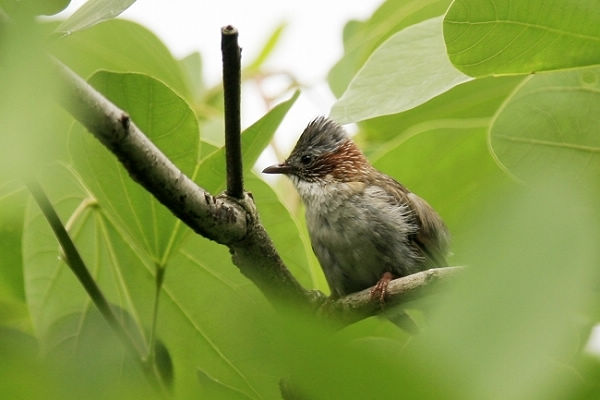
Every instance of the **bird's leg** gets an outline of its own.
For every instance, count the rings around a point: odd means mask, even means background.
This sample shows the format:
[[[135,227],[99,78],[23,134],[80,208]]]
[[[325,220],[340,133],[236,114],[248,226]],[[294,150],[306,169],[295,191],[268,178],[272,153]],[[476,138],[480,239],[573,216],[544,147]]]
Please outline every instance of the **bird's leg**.
[[[387,293],[388,286],[390,282],[393,278],[393,274],[390,272],[384,272],[381,277],[374,287],[370,290],[370,296],[371,300],[378,298],[381,305],[385,304],[385,297]]]

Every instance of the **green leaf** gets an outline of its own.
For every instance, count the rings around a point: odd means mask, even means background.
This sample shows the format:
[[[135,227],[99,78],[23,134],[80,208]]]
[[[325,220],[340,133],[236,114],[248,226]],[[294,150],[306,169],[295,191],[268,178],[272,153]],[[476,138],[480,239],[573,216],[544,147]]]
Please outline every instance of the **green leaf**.
[[[350,83],[346,91],[332,107],[331,117],[341,123],[354,122],[383,115],[398,113],[415,107],[448,90],[457,85],[471,79],[454,68],[446,56],[442,34],[441,17],[436,17],[407,28],[393,35],[377,49]]]
[[[84,78],[88,78],[95,72],[99,70],[107,70],[117,72],[133,72],[144,73],[162,81],[180,95],[188,98],[190,91],[187,84],[180,66],[165,45],[159,40],[157,36],[146,28],[133,22],[115,19],[104,22],[84,31],[79,31],[54,41],[52,48],[52,53],[76,72]]]
[[[173,361],[175,374],[175,393],[181,398],[191,398],[205,392],[204,383],[199,381],[195,371],[200,370],[227,386],[245,394],[251,398],[273,398],[276,393],[277,378],[271,363],[264,362],[270,355],[268,348],[270,339],[265,330],[264,313],[270,310],[263,296],[239,271],[231,262],[231,258],[227,248],[196,235],[189,234],[171,255],[162,291],[157,333],[169,350]]]
[[[387,0],[380,6],[368,20],[363,22],[349,21],[344,28],[344,55],[329,72],[328,81],[332,91],[337,98],[345,91],[350,81],[362,66],[373,51],[390,36],[402,29],[417,23],[436,16],[442,15],[450,4],[450,0]]]
[[[119,15],[133,4],[137,0],[89,0],[57,27],[56,31],[61,32],[70,33],[88,28],[100,22],[117,17]]]
[[[31,323],[25,300],[23,269],[21,251],[24,210],[27,199],[27,194],[22,184],[17,181],[10,181],[0,185],[0,309],[0,326],[11,327],[24,332],[31,332]]]
[[[281,103],[276,106],[267,114],[244,131],[241,136],[242,150],[242,161],[244,170],[249,170],[255,163],[259,156],[270,141],[276,130],[286,114],[299,96],[299,92],[296,92],[290,99]],[[224,190],[226,181],[225,168],[225,148],[220,148],[201,162],[197,182],[205,189],[212,193],[217,193]]]
[[[246,69],[249,71],[258,71],[272,53],[280,41],[282,34],[287,26],[287,23],[281,23],[276,27],[270,35],[259,54],[255,58]]]
[[[472,80],[457,86],[419,106],[401,113],[375,118],[361,122],[361,138],[366,137],[368,145],[378,149],[380,143],[401,136],[409,136],[413,133],[427,130],[429,125],[439,126],[444,119],[455,125],[462,119],[483,118],[492,118],[500,106],[512,92],[517,85],[524,78],[513,76],[506,76],[502,77],[491,77]]]
[[[15,180],[4,184],[0,186],[0,253],[2,256],[0,259],[0,301],[9,298],[24,301],[23,278],[21,254],[21,242],[24,208],[27,199],[25,190],[21,184]]]
[[[40,15],[54,15],[67,7],[71,0],[0,0],[0,15],[4,12],[18,19],[22,16],[27,14]]]
[[[118,160],[81,126],[77,125],[71,135],[71,151],[76,167],[97,200],[101,202],[113,220],[126,229],[131,239],[150,254],[159,265],[169,253],[180,224],[166,208],[144,189],[132,181]],[[110,100],[127,112],[136,124],[173,163],[185,174],[192,177],[196,166],[198,150],[198,127],[193,113],[184,100],[179,97],[162,83],[145,75],[137,74],[122,74],[102,71],[97,73],[90,79],[90,83]]]
[[[511,1],[507,0],[482,1],[476,0],[456,0],[449,9],[444,21],[444,34],[449,56],[454,65],[466,74],[473,76],[513,73],[528,73],[541,71],[590,65],[600,63],[600,9],[596,0],[560,0],[549,3],[532,0]]]
[[[56,99],[61,89],[55,77],[48,59],[45,55],[47,49],[43,29],[29,16],[7,23],[2,23],[0,42],[2,53],[0,88],[0,117],[2,133],[0,137],[0,184],[13,179],[18,179],[37,172],[37,169],[44,167],[45,163],[60,156],[64,149],[65,127],[65,114],[56,103]]]
[[[47,15],[53,15],[58,13],[66,8],[70,4],[70,0],[35,0],[34,3],[38,4],[40,8],[40,14]]]
[[[519,178],[529,181],[540,175],[551,176],[559,172],[568,173],[572,180],[587,182],[600,180],[600,128],[597,117],[600,113],[600,66],[573,70],[539,74],[529,77],[513,94],[499,111],[490,130],[490,143],[496,158],[503,167]]]
[[[202,95],[205,90],[205,85],[202,74],[203,70],[202,58],[200,52],[193,52],[188,55],[179,61],[182,70],[187,82],[187,87],[189,87],[194,104],[200,101]]]
[[[81,180],[69,166],[56,166],[48,169],[41,176],[44,188],[69,232],[92,275],[111,303],[127,311],[138,324],[139,331],[151,321],[152,301],[154,286],[152,279],[155,267],[150,257],[125,235],[122,227],[115,226],[100,209],[89,191],[81,185]],[[23,239],[23,256],[26,296],[35,332],[45,350],[49,351],[63,340],[79,335],[86,322],[92,306],[91,301],[75,277],[64,263],[59,246],[42,214],[31,200],[26,209]],[[79,323],[70,325],[73,330],[65,329],[62,322],[79,315]]]

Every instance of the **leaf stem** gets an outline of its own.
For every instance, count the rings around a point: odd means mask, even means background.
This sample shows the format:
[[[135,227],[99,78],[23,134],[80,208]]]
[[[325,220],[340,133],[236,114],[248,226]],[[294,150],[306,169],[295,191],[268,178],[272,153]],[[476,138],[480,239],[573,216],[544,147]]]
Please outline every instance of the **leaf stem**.
[[[154,363],[155,354],[156,346],[156,331],[159,302],[159,298],[163,282],[164,281],[165,267],[164,265],[156,265],[155,292],[153,308],[152,321],[149,340],[148,347],[148,358],[149,362]]]
[[[152,382],[156,382],[156,378],[153,376],[147,363],[143,361],[143,356],[133,340],[128,334],[126,330],[116,317],[106,298],[92,277],[75,245],[71,239],[66,229],[39,183],[34,179],[29,179],[26,184],[33,197],[52,229],[64,253],[66,263],[71,270],[75,275],[93,302],[126,349],[140,365],[142,369]]]

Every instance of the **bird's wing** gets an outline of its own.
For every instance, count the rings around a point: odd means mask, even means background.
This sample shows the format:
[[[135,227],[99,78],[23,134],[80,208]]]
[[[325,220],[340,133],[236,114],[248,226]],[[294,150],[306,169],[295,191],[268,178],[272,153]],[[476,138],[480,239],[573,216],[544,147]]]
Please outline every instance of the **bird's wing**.
[[[447,251],[449,239],[449,235],[446,227],[442,219],[432,207],[423,199],[410,191],[407,196],[415,213],[416,219],[421,228],[415,235],[415,242],[428,257],[432,261],[434,266],[439,267],[448,266],[445,257]]]
[[[408,205],[414,217],[414,222],[418,228],[412,239],[414,243],[431,262],[433,266],[439,267],[448,266],[445,257],[447,251],[449,239],[449,235],[446,227],[442,219],[432,207],[423,199],[417,195],[411,192],[401,184],[389,176],[386,176],[386,189],[391,192],[392,198],[400,205]]]

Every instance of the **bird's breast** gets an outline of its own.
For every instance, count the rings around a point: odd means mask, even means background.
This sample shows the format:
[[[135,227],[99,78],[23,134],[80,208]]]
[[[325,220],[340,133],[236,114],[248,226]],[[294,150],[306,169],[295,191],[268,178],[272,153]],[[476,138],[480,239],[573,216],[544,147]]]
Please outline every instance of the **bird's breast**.
[[[332,289],[339,295],[370,286],[377,282],[383,272],[389,271],[397,275],[403,275],[413,267],[415,259],[408,244],[408,236],[414,232],[414,227],[409,221],[406,208],[399,204],[394,205],[383,201],[379,188],[358,183],[342,183],[328,187],[312,188],[308,191],[311,196],[303,196],[306,208],[306,220],[313,247]]]

